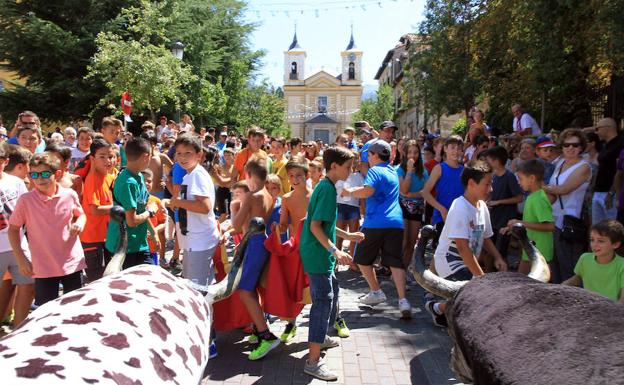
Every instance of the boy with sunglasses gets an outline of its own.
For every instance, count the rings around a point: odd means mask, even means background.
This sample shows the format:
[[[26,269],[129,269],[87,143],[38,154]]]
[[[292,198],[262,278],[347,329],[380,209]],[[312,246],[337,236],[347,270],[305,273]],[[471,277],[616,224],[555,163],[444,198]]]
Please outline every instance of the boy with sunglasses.
[[[81,288],[81,271],[86,267],[84,254],[78,235],[83,231],[86,221],[86,217],[83,211],[77,193],[71,189],[61,187],[56,181],[61,175],[59,158],[49,153],[35,154],[30,161],[29,181],[34,188],[20,197],[9,222],[8,238],[22,275],[35,278],[35,304],[39,306],[58,297],[59,284],[62,284],[64,293]],[[24,226],[28,236],[28,243],[32,258],[32,263],[25,255],[21,245],[20,229]]]

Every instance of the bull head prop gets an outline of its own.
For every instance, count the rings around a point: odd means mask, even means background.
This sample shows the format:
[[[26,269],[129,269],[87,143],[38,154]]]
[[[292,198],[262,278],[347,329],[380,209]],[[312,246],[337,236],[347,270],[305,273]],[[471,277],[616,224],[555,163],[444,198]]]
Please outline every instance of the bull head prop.
[[[622,361],[624,354],[624,306],[601,296],[576,287],[548,284],[549,272],[545,259],[528,237],[523,225],[515,225],[511,234],[517,239],[531,261],[532,265],[529,277],[517,273],[507,272],[489,273],[465,282],[454,282],[438,277],[426,268],[424,263],[425,245],[435,232],[430,225],[423,228],[409,269],[423,288],[448,300],[445,312],[449,325],[448,331],[454,343],[450,361],[450,367],[463,382],[488,385],[555,384],[577,385],[622,383],[624,368]]]
[[[158,266],[141,265],[120,271],[125,257],[127,237],[123,221],[125,214],[121,208],[113,207],[110,217],[120,223],[120,242],[107,268],[108,275],[83,288],[71,292],[38,308],[12,333],[0,340],[0,372],[3,376],[1,384],[86,384],[90,383],[115,384],[197,384],[201,382],[208,359],[211,324],[212,303],[226,298],[236,290],[241,274],[248,242],[251,237],[264,231],[264,221],[260,218],[253,218],[250,229],[237,249],[228,277],[213,285],[192,287],[189,280],[177,278]]]

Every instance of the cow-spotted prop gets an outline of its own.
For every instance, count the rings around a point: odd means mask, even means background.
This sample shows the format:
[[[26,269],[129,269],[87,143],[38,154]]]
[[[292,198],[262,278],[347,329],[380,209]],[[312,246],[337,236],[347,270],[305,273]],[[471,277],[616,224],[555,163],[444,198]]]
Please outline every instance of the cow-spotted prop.
[[[180,385],[199,384],[207,362],[211,316],[209,304],[200,293],[190,287],[188,281],[177,279],[160,267],[141,265],[98,280],[88,286],[65,295],[38,308],[12,333],[0,340],[0,383],[4,385],[31,384],[115,384],[134,385],[175,384]]]

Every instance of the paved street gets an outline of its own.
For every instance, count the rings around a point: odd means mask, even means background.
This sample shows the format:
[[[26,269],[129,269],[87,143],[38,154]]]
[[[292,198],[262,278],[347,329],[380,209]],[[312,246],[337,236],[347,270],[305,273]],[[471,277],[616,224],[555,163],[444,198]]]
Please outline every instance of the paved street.
[[[414,315],[411,321],[399,320],[396,294],[392,282],[387,278],[382,278],[382,288],[389,298],[388,302],[373,309],[358,306],[358,297],[366,293],[367,286],[360,274],[346,270],[338,272],[338,278],[341,284],[340,302],[342,314],[351,330],[351,337],[341,340],[341,346],[327,351],[325,357],[331,368],[337,372],[340,379],[332,384],[407,384],[430,385],[459,384],[448,367],[448,359],[451,346],[450,339],[445,330],[434,327],[428,314],[422,306],[422,289],[418,286],[409,287],[408,298],[414,307]],[[222,333],[218,336],[219,356],[208,364],[208,375],[202,385],[229,384],[321,384],[326,382],[317,380],[303,374],[304,357],[307,352],[308,306],[299,319],[299,330],[296,339],[286,345],[281,345],[262,360],[254,362],[248,360],[247,355],[251,345],[247,343],[241,331]],[[281,334],[285,322],[278,321],[271,324],[271,330],[277,335]]]

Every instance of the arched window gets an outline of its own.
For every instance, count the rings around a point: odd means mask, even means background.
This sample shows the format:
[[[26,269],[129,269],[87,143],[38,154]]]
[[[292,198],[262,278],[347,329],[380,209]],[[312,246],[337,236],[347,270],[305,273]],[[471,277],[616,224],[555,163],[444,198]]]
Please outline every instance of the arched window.
[[[351,80],[355,80],[355,67],[353,62],[351,62],[349,63],[348,74],[348,79]]]
[[[294,80],[298,79],[297,74],[297,64],[296,62],[292,62],[291,65],[290,79],[293,80]]]

